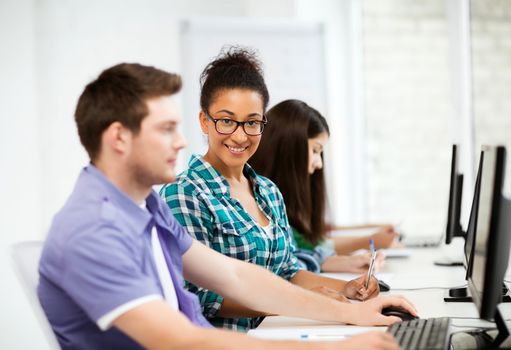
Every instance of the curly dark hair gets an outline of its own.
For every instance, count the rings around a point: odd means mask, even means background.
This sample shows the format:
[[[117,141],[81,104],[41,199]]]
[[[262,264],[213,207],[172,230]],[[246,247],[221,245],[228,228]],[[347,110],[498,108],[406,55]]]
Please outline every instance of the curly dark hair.
[[[251,49],[235,46],[224,47],[216,58],[205,67],[200,77],[201,92],[200,101],[201,109],[206,112],[215,99],[218,92],[225,89],[234,89],[238,88],[251,90],[259,93],[262,99],[263,105],[263,109],[266,110],[269,100],[269,95],[267,87],[263,77],[263,72],[261,63],[258,59],[256,53]]]

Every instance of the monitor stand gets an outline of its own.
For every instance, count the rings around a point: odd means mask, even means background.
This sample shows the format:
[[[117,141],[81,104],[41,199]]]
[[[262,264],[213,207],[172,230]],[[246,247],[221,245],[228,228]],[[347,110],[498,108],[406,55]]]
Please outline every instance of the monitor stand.
[[[444,302],[472,302],[472,298],[469,292],[467,287],[462,287],[460,288],[453,288],[446,290],[444,297]],[[508,292],[509,292],[508,288],[503,284],[502,289],[502,302],[506,303],[511,302],[511,297]]]
[[[434,260],[434,265],[451,267],[454,266],[464,266],[464,260],[465,256],[459,252],[463,249],[461,245],[462,240],[457,240],[455,243],[454,240],[450,243],[455,246],[449,248]],[[464,237],[464,232],[460,230],[460,232],[453,237]]]
[[[509,348],[510,344],[510,331],[507,326],[506,322],[498,308],[494,316],[497,329],[491,330],[474,330],[463,332],[457,332],[452,334],[450,340],[450,348],[455,350],[458,349],[490,349],[505,348]]]
[[[443,258],[435,260],[434,263],[435,265],[440,266],[452,266],[450,267],[457,266],[464,266],[463,262],[458,260],[454,260],[448,257],[443,257]]]

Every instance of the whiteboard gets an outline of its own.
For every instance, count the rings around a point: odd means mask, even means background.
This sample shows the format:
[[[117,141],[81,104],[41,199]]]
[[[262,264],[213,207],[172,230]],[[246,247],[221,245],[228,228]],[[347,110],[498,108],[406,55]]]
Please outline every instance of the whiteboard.
[[[252,19],[220,18],[208,19],[192,19],[183,21],[180,26],[181,58],[183,77],[183,131],[188,141],[181,160],[187,163],[191,153],[204,154],[207,144],[199,128],[198,116],[200,109],[200,92],[199,77],[206,65],[218,55],[225,45],[237,45],[255,49],[263,65],[265,81],[268,87],[270,98],[269,107],[286,99],[301,99],[324,114],[327,105],[325,89],[324,30],[322,23],[275,19]]]

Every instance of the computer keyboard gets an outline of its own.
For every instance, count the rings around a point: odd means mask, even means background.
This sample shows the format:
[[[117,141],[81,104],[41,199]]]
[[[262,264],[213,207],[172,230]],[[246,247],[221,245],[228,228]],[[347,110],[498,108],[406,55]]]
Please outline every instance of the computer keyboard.
[[[443,237],[437,235],[429,236],[410,236],[406,235],[401,239],[401,243],[406,247],[414,248],[417,247],[437,247],[442,243],[442,239]]]
[[[436,349],[443,350],[447,348],[449,340],[449,334],[450,318],[446,317],[440,318],[418,319],[396,323],[388,327],[387,331],[393,335],[399,343],[402,350],[410,349],[411,350],[425,349],[434,350]]]

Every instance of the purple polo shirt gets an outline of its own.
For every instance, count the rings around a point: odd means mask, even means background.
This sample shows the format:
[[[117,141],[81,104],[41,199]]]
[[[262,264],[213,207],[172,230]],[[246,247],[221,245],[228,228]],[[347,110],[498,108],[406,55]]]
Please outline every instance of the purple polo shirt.
[[[197,297],[183,288],[182,256],[192,244],[192,239],[172,215],[167,206],[154,191],[146,199],[147,211],[141,208],[125,194],[116,187],[93,165],[88,165],[81,173],[73,191],[65,205],[55,216],[42,253],[39,269],[38,297],[62,348],[67,349],[141,349],[140,345],[113,326],[102,331],[97,324],[99,319],[120,307],[138,300],[162,299],[164,295],[153,258],[151,243],[151,229],[156,227],[166,261],[176,292],[180,311],[198,326],[211,327],[202,315]]]

